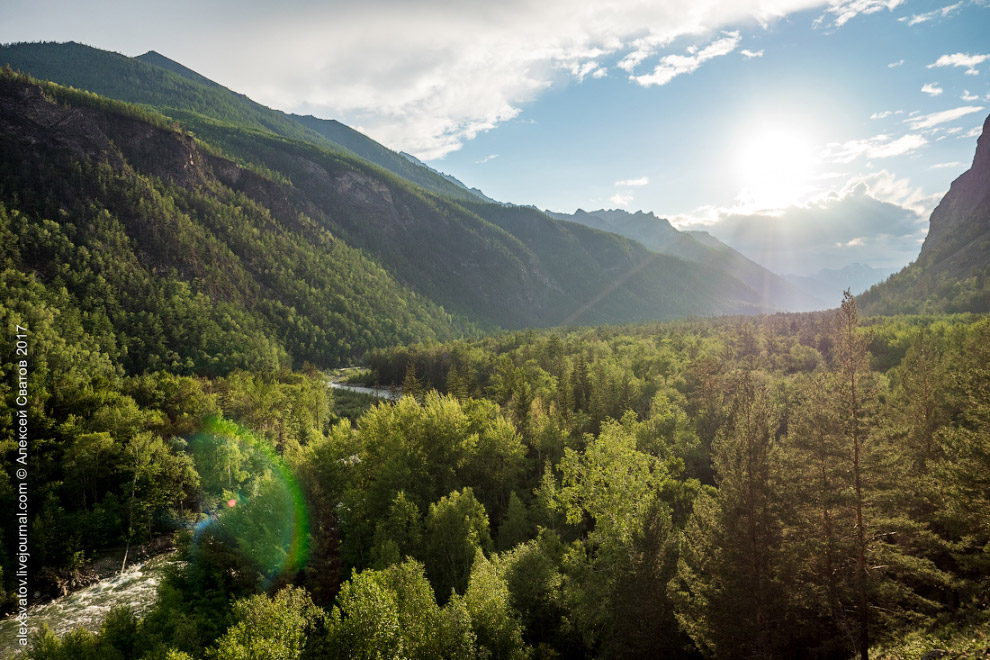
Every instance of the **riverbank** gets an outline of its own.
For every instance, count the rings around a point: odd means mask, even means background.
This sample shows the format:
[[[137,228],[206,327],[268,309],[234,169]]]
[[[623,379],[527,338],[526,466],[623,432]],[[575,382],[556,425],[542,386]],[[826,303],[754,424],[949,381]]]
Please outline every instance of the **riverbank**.
[[[366,370],[356,367],[336,369],[330,376],[327,382],[329,387],[341,391],[346,391],[375,397],[391,401],[398,401],[402,395],[402,387],[377,387],[364,384],[358,384],[351,382],[357,375]],[[359,376],[356,380],[360,380]]]
[[[117,572],[98,580],[56,599],[33,605],[28,610],[28,627],[31,635],[36,634],[44,624],[51,628],[59,637],[79,627],[94,632],[98,630],[113,607],[124,606],[140,617],[152,609],[157,599],[158,586],[169,568],[177,564],[179,560],[177,552],[173,548],[162,553],[130,564],[123,572],[118,571],[121,563],[117,563]],[[0,621],[0,656],[9,657],[8,653],[18,650],[17,639],[18,622],[12,616]],[[92,566],[92,576],[100,569]]]
[[[174,535],[170,534],[158,537],[144,544],[128,549],[124,546],[110,548],[102,552],[99,556],[77,568],[47,569],[42,570],[34,580],[32,586],[33,592],[32,599],[34,603],[41,604],[66,596],[73,592],[109,578],[120,573],[132,564],[145,562],[152,558],[175,550]],[[125,566],[125,555],[128,561]]]

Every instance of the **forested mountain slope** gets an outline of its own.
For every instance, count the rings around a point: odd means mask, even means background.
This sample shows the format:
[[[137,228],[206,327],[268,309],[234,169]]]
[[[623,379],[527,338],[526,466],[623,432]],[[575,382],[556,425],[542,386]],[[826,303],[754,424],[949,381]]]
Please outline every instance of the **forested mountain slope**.
[[[234,368],[276,368],[281,364],[309,362],[326,366],[352,360],[371,347],[403,340],[428,340],[470,332],[471,325],[407,289],[365,255],[344,243],[309,215],[277,205],[281,188],[266,177],[201,149],[193,139],[167,124],[163,118],[99,98],[30,83],[6,74],[0,82],[0,190],[5,277],[37,281],[54,295],[67,296],[65,313],[79,314],[87,330],[104,338],[103,349],[130,372],[161,368],[200,373],[222,373]],[[217,173],[249,190],[253,186],[271,193],[271,209],[222,183]]]
[[[534,210],[515,210],[491,203],[472,204],[433,194],[354,156],[303,140],[185,112],[170,111],[185,125],[193,126],[197,137],[213,147],[197,146],[213,154],[202,158],[209,166],[202,176],[254,201],[279,222],[291,225],[301,213],[352,247],[364,250],[403,285],[456,313],[484,325],[515,327],[626,321],[758,311],[766,307],[764,298],[752,289],[713,268],[654,253],[627,239],[556,222]],[[145,153],[151,148],[130,140],[135,147],[124,159],[139,171],[164,180],[176,179],[169,165],[182,155]],[[200,185],[197,178],[180,181],[188,188]],[[156,68],[158,77],[175,76],[172,72]]]
[[[990,116],[984,124],[971,168],[957,178],[930,217],[930,228],[918,259],[880,285],[875,286],[861,297],[863,307],[871,313],[880,314],[949,311],[990,312]]]
[[[400,155],[338,122],[286,114],[266,107],[224,87],[152,50],[134,58],[71,42],[62,44],[50,43],[24,43],[0,46],[0,65],[9,64],[13,69],[36,77],[124,101],[152,106],[194,130],[205,117],[242,127],[265,130],[279,135],[354,154],[429,190],[457,198],[475,198],[471,193],[424,167],[418,167]]]
[[[619,209],[590,211],[579,210],[573,214],[549,213],[555,219],[569,221],[621,235],[641,243],[652,251],[675,256],[719,269],[727,275],[743,282],[759,293],[775,308],[790,311],[808,311],[827,307],[829,302],[779,276],[704,232],[682,232],[673,227],[670,222],[651,213],[642,212],[630,213]]]

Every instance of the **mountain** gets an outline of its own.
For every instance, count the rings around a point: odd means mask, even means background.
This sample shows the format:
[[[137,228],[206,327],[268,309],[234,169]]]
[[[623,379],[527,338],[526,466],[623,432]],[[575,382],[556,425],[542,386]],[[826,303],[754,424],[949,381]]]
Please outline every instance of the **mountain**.
[[[873,314],[947,312],[990,312],[990,116],[983,125],[971,168],[952,182],[949,190],[930,216],[929,232],[917,260],[859,297],[865,310]]]
[[[370,348],[396,341],[428,341],[474,333],[474,325],[410,290],[366,254],[346,244],[313,218],[284,206],[286,187],[249,168],[211,153],[162,116],[140,108],[47,84],[43,86],[6,72],[0,75],[0,285],[14,300],[31,301],[69,317],[100,344],[99,349],[129,372],[163,369],[189,373],[222,374],[234,369],[272,369],[309,362],[323,367],[351,361]],[[223,183],[219,177],[248,189],[268,192],[268,207]]]
[[[359,132],[335,120],[328,120],[306,115],[288,114],[292,119],[326,138],[334,144],[344,147],[351,153],[361,158],[428,190],[455,198],[470,199],[478,198],[487,199],[477,191],[468,188],[455,179],[434,170],[416,159],[412,159],[405,153],[392,151]]]
[[[788,281],[806,291],[811,295],[822,301],[827,301],[826,307],[834,307],[837,301],[841,301],[844,291],[848,289],[854,295],[858,296],[875,284],[883,281],[892,274],[891,270],[875,268],[864,264],[856,263],[836,269],[822,269],[810,275],[786,274],[782,276]]]
[[[437,170],[424,163],[414,156],[405,152],[399,152],[401,156],[418,166],[429,170],[437,174],[457,186],[472,194],[476,197],[484,201],[495,203],[501,203],[496,200],[487,196],[479,188],[470,188],[465,184],[455,177],[446,173]]]
[[[0,45],[0,64],[31,76],[128,102],[152,106],[197,134],[213,120],[246,128],[265,131],[357,156],[428,190],[455,198],[476,198],[473,194],[425,167],[418,167],[397,153],[336,121],[288,114],[268,108],[224,87],[153,50],[134,58],[70,42],[65,44],[47,43],[25,43]]]
[[[220,90],[229,91],[217,83],[153,50],[132,59],[148,63],[154,66],[168,70],[194,82]]]
[[[12,268],[54,291],[65,285],[81,317],[111,328],[123,323],[114,350],[128,353],[135,369],[154,368],[162,361],[202,370],[225,340],[254,347],[241,364],[214,365],[217,371],[268,361],[330,365],[353,360],[369,347],[469,334],[479,325],[511,328],[578,323],[587,324],[764,311],[764,299],[754,290],[715,268],[652,252],[634,241],[553,219],[535,209],[454,199],[432,193],[346,152],[233,123],[198,119],[195,138],[155,111],[7,73],[3,73],[0,170],[4,177],[0,192],[10,223],[3,255]],[[174,314],[206,324],[193,329],[173,318]],[[103,265],[94,271],[86,264],[95,253]],[[153,338],[154,348],[139,347],[145,334]]]
[[[673,227],[668,221],[649,212],[630,213],[623,210],[600,210],[588,212],[580,209],[573,214],[549,213],[555,219],[573,222],[604,231],[615,233],[639,242],[651,250],[717,268],[729,276],[743,282],[762,295],[768,305],[780,310],[795,311],[807,311],[828,307],[827,303],[813,291],[787,281],[705,232],[682,232]]]

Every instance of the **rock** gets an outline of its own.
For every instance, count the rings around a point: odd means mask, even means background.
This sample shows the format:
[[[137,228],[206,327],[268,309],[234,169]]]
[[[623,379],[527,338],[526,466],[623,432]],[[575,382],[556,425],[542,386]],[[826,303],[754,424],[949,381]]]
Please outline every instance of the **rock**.
[[[940,649],[934,649],[927,652],[920,657],[920,660],[936,660],[945,656],[949,654],[947,651]]]
[[[921,252],[921,258],[938,249],[939,245],[947,241],[955,230],[971,219],[973,215],[990,205],[990,115],[984,124],[982,133],[978,140],[973,162],[971,168],[954,180],[949,189],[930,217],[930,228]]]

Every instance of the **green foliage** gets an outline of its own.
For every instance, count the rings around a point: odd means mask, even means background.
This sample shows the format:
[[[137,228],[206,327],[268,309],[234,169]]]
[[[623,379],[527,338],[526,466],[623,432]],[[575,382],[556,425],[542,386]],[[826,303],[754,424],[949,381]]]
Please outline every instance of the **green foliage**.
[[[505,518],[498,529],[498,547],[502,550],[507,550],[527,541],[533,536],[534,528],[526,506],[514,491],[511,491]]]
[[[198,522],[197,532],[179,544],[187,563],[164,580],[155,609],[142,620],[114,611],[99,633],[39,634],[31,653],[38,658],[443,657],[792,657],[804,652],[836,659],[879,640],[890,654],[921,649],[909,629],[931,629],[958,649],[979,649],[949,623],[954,613],[980,620],[973,602],[987,591],[990,322],[969,315],[861,320],[850,296],[835,315],[795,315],[509,333],[438,343],[475,330],[437,302],[487,323],[540,324],[732,309],[746,296],[705,269],[685,270],[600,234],[562,228],[532,210],[454,201],[427,193],[231,97],[161,60],[172,73],[133,67],[164,82],[186,104],[169,110],[200,142],[150,111],[6,73],[0,85],[24,94],[24,106],[58,119],[70,113],[88,128],[60,149],[29,122],[0,146],[0,326],[11,336],[18,325],[31,328],[27,407],[32,437],[31,574],[55,576],[113,545],[138,544]],[[355,361],[363,354],[375,383],[405,386],[405,398],[371,405],[333,397],[317,368]],[[0,506],[13,509],[14,411],[1,408]],[[0,396],[12,401],[17,357],[8,342],[0,348]],[[0,576],[12,587],[10,543],[0,557]],[[946,293],[945,300],[972,299],[965,283]],[[481,262],[435,258],[436,253],[480,255]],[[17,531],[8,519],[0,531],[6,541]]]
[[[322,641],[321,634],[327,623],[327,614],[315,605],[305,591],[297,588],[289,587],[280,590],[272,599],[262,594],[238,601],[233,608],[234,623],[207,653],[206,658],[218,660],[251,660],[257,658],[264,658],[272,660],[298,660],[318,657],[315,650]]]
[[[404,492],[400,491],[392,503],[387,517],[377,523],[373,540],[372,557],[372,566],[381,569],[401,562],[404,557],[418,554],[422,538],[422,518],[418,507],[406,498]]]
[[[718,487],[717,493],[699,496],[683,534],[676,578],[668,588],[678,611],[678,621],[698,647],[718,657],[780,657],[791,633],[781,569],[782,502],[777,442],[781,408],[769,390],[765,373],[733,374],[730,387],[734,392],[726,423],[713,447],[713,459]],[[735,616],[739,612],[748,612],[747,616]]]
[[[422,564],[407,562],[381,571],[367,570],[357,574],[344,584],[331,614],[327,637],[328,657],[372,659],[391,658],[429,659],[441,657],[467,660],[475,657],[475,639],[468,616],[460,600],[453,600],[444,608],[439,608],[423,572]]]
[[[522,638],[522,627],[518,614],[511,605],[509,589],[501,559],[497,557],[487,558],[479,547],[476,553],[463,601],[467,611],[479,646],[487,652],[485,656],[501,660],[524,660],[531,656]]]
[[[673,538],[669,504],[662,498],[670,476],[660,459],[637,450],[632,420],[627,417],[623,423],[609,422],[597,438],[590,439],[582,454],[568,448],[560,465],[561,483],[550,498],[569,524],[584,532],[569,547],[562,560],[564,576],[563,597],[575,627],[586,645],[607,656],[636,657],[642,654],[672,652],[677,648],[673,623],[673,612],[665,592],[666,582],[671,578]]]
[[[424,558],[428,575],[440,600],[445,602],[452,592],[463,594],[478,552],[492,550],[488,517],[483,506],[475,498],[470,487],[441,498],[438,502],[431,504],[425,520],[424,545]]]

